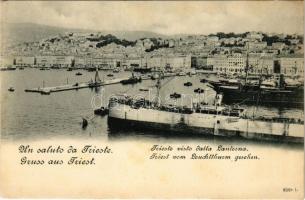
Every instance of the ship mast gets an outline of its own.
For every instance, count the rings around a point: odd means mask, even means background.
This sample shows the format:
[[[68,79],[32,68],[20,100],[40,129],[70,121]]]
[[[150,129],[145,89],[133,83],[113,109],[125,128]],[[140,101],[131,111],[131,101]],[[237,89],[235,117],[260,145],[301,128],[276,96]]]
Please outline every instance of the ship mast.
[[[254,117],[254,116],[258,109],[258,105],[260,100],[261,92],[261,86],[263,79],[263,70],[265,69],[264,64],[264,62],[262,62],[262,66],[260,75],[259,79],[258,90],[256,102],[256,105],[253,111],[253,119]]]
[[[155,96],[156,100],[155,99],[154,104],[155,106],[159,106],[161,104],[160,99],[161,101],[160,96],[160,91],[161,87],[165,85],[175,78],[175,76],[174,76],[165,82],[161,85],[161,78],[162,78],[164,74],[161,72],[159,72],[159,77],[158,77],[156,86],[157,90],[156,97]]]
[[[298,70],[296,61],[293,63],[295,64],[294,67],[295,73],[295,77],[297,74],[297,70],[298,72],[297,68]]]
[[[159,106],[160,104],[160,96],[161,82],[161,73],[159,73],[159,77],[158,77],[156,86],[157,90],[155,104],[155,106]]]
[[[249,68],[249,43],[247,46],[246,62],[245,72],[246,72],[245,82],[245,86],[247,83]]]
[[[96,66],[95,80],[95,83],[100,83],[101,81],[101,80],[98,73],[98,67]]]

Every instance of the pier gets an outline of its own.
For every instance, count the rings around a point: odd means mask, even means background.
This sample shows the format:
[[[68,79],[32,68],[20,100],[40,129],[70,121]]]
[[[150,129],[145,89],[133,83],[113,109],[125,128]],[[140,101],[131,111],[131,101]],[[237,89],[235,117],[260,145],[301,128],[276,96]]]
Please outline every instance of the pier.
[[[27,89],[25,89],[25,92],[29,92],[45,94],[49,94],[53,92],[58,92],[71,90],[75,90],[92,87],[92,88],[109,85],[118,84],[123,80],[127,80],[129,78],[118,78],[116,79],[108,80],[98,83],[94,86],[89,86],[90,82],[86,82],[71,84],[62,85],[58,86],[42,87],[33,88]],[[141,79],[144,80],[148,80],[151,78],[146,76],[141,76]]]
[[[86,82],[70,84],[62,85],[58,86],[42,87],[33,88],[29,89],[25,89],[25,92],[29,92],[45,94],[49,94],[53,92],[58,92],[72,90],[76,90],[86,88],[94,88],[102,86],[117,84],[121,83],[121,81],[130,79],[125,77],[123,78],[118,78],[110,80],[106,80],[101,82],[97,82],[96,85],[92,86],[89,84],[93,82]],[[165,78],[177,76],[177,74],[167,73],[169,74],[164,74],[163,77]],[[146,75],[142,75],[141,77],[140,75],[141,80],[149,80],[152,78],[151,77]]]
[[[42,87],[27,89],[25,89],[25,92],[31,92],[35,93],[48,94],[54,92],[58,92],[71,90],[75,90],[92,87],[92,86],[89,86],[90,82],[84,82],[82,83],[68,84],[64,85],[47,87]],[[98,87],[108,85],[116,84],[121,83],[119,82],[126,79],[124,78],[119,78],[117,79],[109,80],[99,83],[93,87]]]

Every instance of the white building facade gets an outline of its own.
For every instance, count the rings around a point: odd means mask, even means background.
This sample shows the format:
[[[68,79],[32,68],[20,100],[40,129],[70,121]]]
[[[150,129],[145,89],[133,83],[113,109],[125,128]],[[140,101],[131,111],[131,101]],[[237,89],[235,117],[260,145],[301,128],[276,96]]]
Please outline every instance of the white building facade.
[[[207,66],[211,66],[213,67],[213,71],[221,73],[224,73],[228,72],[233,73],[240,73],[244,72],[245,64],[245,59],[243,55],[239,53],[236,53],[228,55],[224,54],[209,56],[207,59]]]
[[[280,58],[279,59],[281,71],[280,69],[282,75],[283,74],[289,76],[296,76],[294,75],[304,76],[304,58],[302,57],[282,57]]]

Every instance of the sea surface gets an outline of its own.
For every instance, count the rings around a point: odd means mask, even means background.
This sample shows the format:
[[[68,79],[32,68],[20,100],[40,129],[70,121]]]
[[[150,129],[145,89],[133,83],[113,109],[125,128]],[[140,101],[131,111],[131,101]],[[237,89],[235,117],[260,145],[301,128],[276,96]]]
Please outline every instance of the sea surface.
[[[108,129],[107,120],[107,116],[103,117],[94,115],[93,110],[103,105],[107,105],[109,97],[118,93],[131,95],[135,97],[154,98],[156,94],[155,80],[146,80],[139,84],[129,85],[114,84],[97,89],[91,89],[87,88],[53,93],[49,95],[42,95],[38,93],[32,93],[23,91],[26,89],[48,86],[53,86],[86,82],[94,78],[95,72],[89,72],[82,70],[67,71],[66,69],[60,69],[42,70],[31,68],[25,68],[24,70],[6,71],[0,71],[1,85],[1,134],[2,140],[32,140],[64,138],[95,138],[105,140],[119,139],[123,140],[127,138],[167,140],[211,140],[211,138],[199,137],[182,137],[170,136],[166,133],[156,134],[153,132],[135,132],[131,130],[122,132],[118,134],[114,134]],[[190,106],[194,102],[204,100],[209,103],[213,103],[215,93],[213,89],[206,84],[200,82],[200,78],[206,78],[206,75],[197,75],[192,77],[188,76],[162,79],[162,88],[160,92],[162,103],[182,105]],[[303,118],[304,115],[303,108],[260,106],[239,105],[247,109],[247,115],[252,116],[275,116],[299,118]],[[105,80],[131,76],[131,72],[126,72],[114,73],[111,71],[99,71],[100,78]],[[169,94],[175,93],[181,93],[184,97],[176,101],[169,98]],[[82,129],[81,125],[82,121],[82,117],[89,119],[89,124],[86,129]],[[193,90],[197,88],[201,88],[205,89],[205,94],[197,95]],[[189,80],[193,85],[189,87],[182,85]],[[16,91],[12,92],[8,91],[8,87],[14,87]],[[139,88],[148,88],[149,91],[141,92]],[[76,72],[81,72],[82,76],[76,76]],[[106,76],[113,73],[113,77]],[[214,78],[211,74],[209,78]]]

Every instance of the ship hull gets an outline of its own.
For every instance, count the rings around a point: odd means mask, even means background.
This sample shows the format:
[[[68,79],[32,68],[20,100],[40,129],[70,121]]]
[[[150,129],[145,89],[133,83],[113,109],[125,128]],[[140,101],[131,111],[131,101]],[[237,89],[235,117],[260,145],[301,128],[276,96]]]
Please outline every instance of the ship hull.
[[[153,70],[150,68],[134,68],[135,69],[132,71],[136,72],[145,73],[149,73]]]
[[[187,126],[183,124],[172,124],[153,122],[145,121],[141,121],[126,119],[121,119],[112,117],[108,117],[108,124],[110,129],[115,130],[129,129],[137,131],[141,131],[144,130],[149,131],[153,130],[159,132],[163,132],[165,131],[169,133],[185,135],[185,134],[192,135],[201,135],[210,136],[214,135],[213,133],[214,129],[212,128],[198,127]],[[236,131],[225,130],[221,130],[222,134],[229,137],[233,137],[236,136]]]
[[[230,138],[242,139],[240,138],[263,141],[280,142],[299,143],[303,143],[304,139],[300,137],[294,137],[279,135],[269,135],[258,133],[241,133],[240,131],[221,129],[217,130],[221,132],[221,135],[217,134],[214,134],[214,128],[195,127],[179,125],[173,125],[161,123],[151,122],[147,122],[132,120],[127,119],[127,120],[118,118],[108,117],[108,127],[112,130],[120,130],[127,131],[125,130],[140,131],[155,131],[156,134],[163,134],[165,133],[169,135],[194,136],[214,137],[225,138],[223,137]]]
[[[298,106],[303,106],[304,104],[304,93],[303,89],[287,90],[288,91],[282,90],[283,91],[269,90],[262,90],[259,94],[259,90],[255,90],[251,89],[248,90],[242,89],[243,90],[220,87],[215,88],[215,89],[217,93],[222,93],[224,97],[223,99],[224,103],[239,102],[257,102],[259,97],[259,103],[262,104],[275,104],[284,105],[286,104]]]
[[[134,109],[125,105],[123,106],[117,106],[109,109],[108,124],[110,129],[137,130],[146,130],[167,131],[170,133],[177,133],[185,135],[191,135],[195,134],[222,137],[238,137],[257,140],[279,141],[299,143],[303,143],[304,135],[303,124],[290,124],[250,120],[241,118],[217,115],[213,115],[198,113],[186,114],[176,113],[144,108]]]

